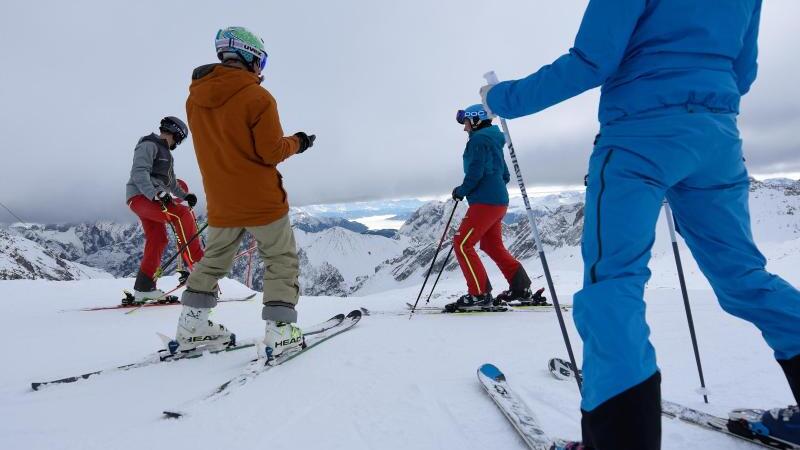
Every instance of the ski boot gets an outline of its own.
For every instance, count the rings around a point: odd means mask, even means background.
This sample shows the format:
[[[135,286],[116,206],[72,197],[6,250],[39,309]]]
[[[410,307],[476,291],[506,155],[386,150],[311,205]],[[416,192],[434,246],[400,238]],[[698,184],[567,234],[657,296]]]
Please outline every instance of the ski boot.
[[[121,304],[140,305],[150,302],[160,302],[166,298],[165,292],[157,288],[155,279],[145,274],[140,270],[137,275],[134,285],[133,298],[130,303],[125,303],[130,300],[128,294]]]
[[[496,297],[495,301],[495,305],[501,305],[504,303],[509,303],[514,302],[513,306],[552,306],[542,294],[545,288],[541,288],[535,292],[532,292],[529,287],[516,291],[510,289],[503,292]]]
[[[289,354],[300,350],[306,347],[304,336],[302,331],[299,327],[292,323],[278,322],[271,320],[266,320],[265,335],[263,346],[259,348],[259,358],[265,358],[268,363],[284,353]]]
[[[141,305],[145,303],[154,302],[158,302],[166,298],[166,293],[159,289],[155,289],[148,291],[142,291],[134,290],[133,296],[132,305]],[[125,304],[125,299],[123,299],[123,304]],[[126,300],[128,297],[126,294]]]
[[[493,299],[490,292],[489,292],[475,296],[471,294],[466,294],[460,297],[456,302],[445,305],[445,311],[450,313],[462,311],[466,312],[473,311],[490,311],[494,309]]]
[[[800,407],[795,405],[784,408],[778,408],[766,411],[741,409],[732,411],[729,416],[727,427],[730,432],[750,438],[754,438],[772,444],[785,444],[800,445]]]
[[[168,349],[171,354],[194,351],[199,348],[212,350],[223,349],[230,346],[235,346],[236,341],[235,335],[220,324],[216,324],[207,319],[212,308],[197,308],[184,305],[177,325],[176,338],[167,344]]]

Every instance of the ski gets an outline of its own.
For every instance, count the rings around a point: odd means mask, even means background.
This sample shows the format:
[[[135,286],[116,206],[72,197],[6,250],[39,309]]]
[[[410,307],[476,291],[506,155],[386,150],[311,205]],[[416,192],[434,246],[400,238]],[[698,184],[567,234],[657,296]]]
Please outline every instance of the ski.
[[[142,305],[121,305],[121,304],[110,306],[91,307],[59,311],[62,312],[91,311],[113,310],[120,309],[129,309],[141,307],[145,308],[150,307],[169,306],[180,305],[180,301],[176,298],[175,302],[165,302],[161,301],[153,302],[149,302]],[[239,297],[234,297],[219,299],[217,303],[234,302],[241,302],[253,299],[258,293],[253,293],[248,295]]]
[[[233,345],[223,348],[210,350],[201,348],[190,352],[180,352],[172,355],[168,350],[163,349],[136,362],[68,377],[47,381],[30,383],[32,390],[37,391],[45,387],[58,384],[65,384],[72,383],[100,375],[131,370],[163,363],[188,359],[193,359],[201,357],[207,354],[215,354],[228,352],[255,347],[258,340],[252,339],[248,341],[238,342]],[[309,328],[311,333],[319,330],[323,330],[342,323],[345,318],[343,314],[340,314],[331,318],[324,322],[314,325]]]
[[[759,420],[763,411],[757,410],[736,409],[730,413],[731,419],[722,418],[673,402],[662,400],[662,414],[666,417],[704,428],[708,430],[716,431],[766,448],[775,448],[785,450],[800,450],[800,445],[777,439],[763,434],[758,428],[750,425]],[[553,358],[548,361],[548,368],[554,377],[562,380],[574,377],[576,373],[569,362],[559,358]],[[577,370],[578,377],[582,375],[580,370]]]
[[[543,305],[539,304],[530,304],[526,302],[512,302],[504,304],[517,310],[523,310],[546,311],[553,311],[555,308],[555,306],[551,304],[547,304]],[[561,311],[567,311],[572,309],[572,304],[559,304]]]
[[[174,354],[170,354],[168,350],[164,349],[148,356],[137,362],[114,367],[49,381],[31,383],[32,390],[37,391],[43,388],[51,385],[72,383],[99,375],[130,370],[154,365],[166,362],[198,358],[207,354],[214,354],[227,352],[250,348],[256,346],[255,341],[251,341],[237,344],[220,349],[210,350],[200,350],[192,352]]]
[[[415,314],[421,313],[422,314],[440,313],[453,314],[475,313],[496,312],[547,312],[555,310],[553,305],[532,305],[528,306],[509,304],[504,304],[485,308],[481,310],[463,311],[446,311],[445,308],[436,306],[418,306],[414,311]],[[562,312],[570,309],[572,305],[561,305]],[[406,303],[407,315],[412,309],[414,305]]]
[[[505,306],[486,306],[479,309],[471,310],[456,310],[450,311],[443,307],[429,306],[418,307],[414,310],[413,305],[406,303],[407,307],[410,311],[414,311],[414,313],[431,313],[454,314],[468,314],[492,312],[507,312],[512,310]]]
[[[662,415],[710,430],[715,431],[767,448],[787,450],[800,450],[800,445],[780,440],[770,436],[759,434],[750,424],[759,420],[762,410],[742,410],[738,409],[731,412],[732,416],[747,414],[751,420],[747,420],[743,418],[735,419],[728,419],[716,416],[682,405],[664,400],[662,400]]]
[[[530,450],[549,450],[563,444],[564,441],[551,439],[547,436],[535,415],[529,407],[511,388],[504,374],[494,364],[484,364],[477,371],[477,377],[486,392],[513,426]]]
[[[212,391],[204,396],[190,401],[181,408],[162,411],[163,418],[178,419],[187,416],[192,409],[201,404],[218,400],[228,395],[234,390],[243,386],[269,370],[282,364],[304,353],[322,343],[352,328],[360,321],[363,313],[359,310],[353,310],[346,316],[338,315],[344,319],[330,326],[303,332],[306,339],[306,346],[300,350],[287,354],[282,354],[273,360],[267,363],[262,359],[255,359],[243,369],[240,374],[220,385]]]

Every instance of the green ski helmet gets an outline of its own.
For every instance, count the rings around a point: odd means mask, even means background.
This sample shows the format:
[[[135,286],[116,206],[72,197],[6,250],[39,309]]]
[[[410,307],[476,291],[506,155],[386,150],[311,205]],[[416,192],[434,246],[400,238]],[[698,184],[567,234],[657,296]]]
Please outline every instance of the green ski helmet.
[[[251,65],[256,61],[262,72],[265,68],[268,56],[264,48],[264,41],[257,35],[243,27],[234,26],[220,29],[216,35],[215,44],[218,58],[222,61],[225,59],[225,54],[234,54],[241,60],[246,63]]]

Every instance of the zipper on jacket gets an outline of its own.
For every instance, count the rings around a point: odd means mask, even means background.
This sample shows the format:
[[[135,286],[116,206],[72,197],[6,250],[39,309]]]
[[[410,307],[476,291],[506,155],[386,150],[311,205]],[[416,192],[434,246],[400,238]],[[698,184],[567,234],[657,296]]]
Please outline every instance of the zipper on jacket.
[[[610,149],[608,155],[606,156],[600,171],[600,190],[598,194],[596,213],[596,226],[598,254],[596,260],[593,264],[590,270],[590,274],[592,283],[597,283],[597,279],[596,268],[602,257],[601,221],[601,205],[605,188],[605,171],[609,162],[610,158],[613,153],[613,149]]]

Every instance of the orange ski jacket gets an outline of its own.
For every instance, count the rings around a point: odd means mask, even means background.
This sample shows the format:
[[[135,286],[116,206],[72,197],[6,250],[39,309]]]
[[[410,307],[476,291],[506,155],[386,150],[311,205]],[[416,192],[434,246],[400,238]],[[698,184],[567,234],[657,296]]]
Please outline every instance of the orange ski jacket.
[[[279,219],[288,213],[287,195],[283,187],[282,176],[275,166],[297,152],[300,144],[297,136],[285,137],[280,122],[275,99],[267,90],[261,87],[259,79],[255,74],[242,69],[216,64],[200,66],[194,71],[186,106],[189,125],[206,195],[209,225],[215,227],[237,227],[266,225]]]

